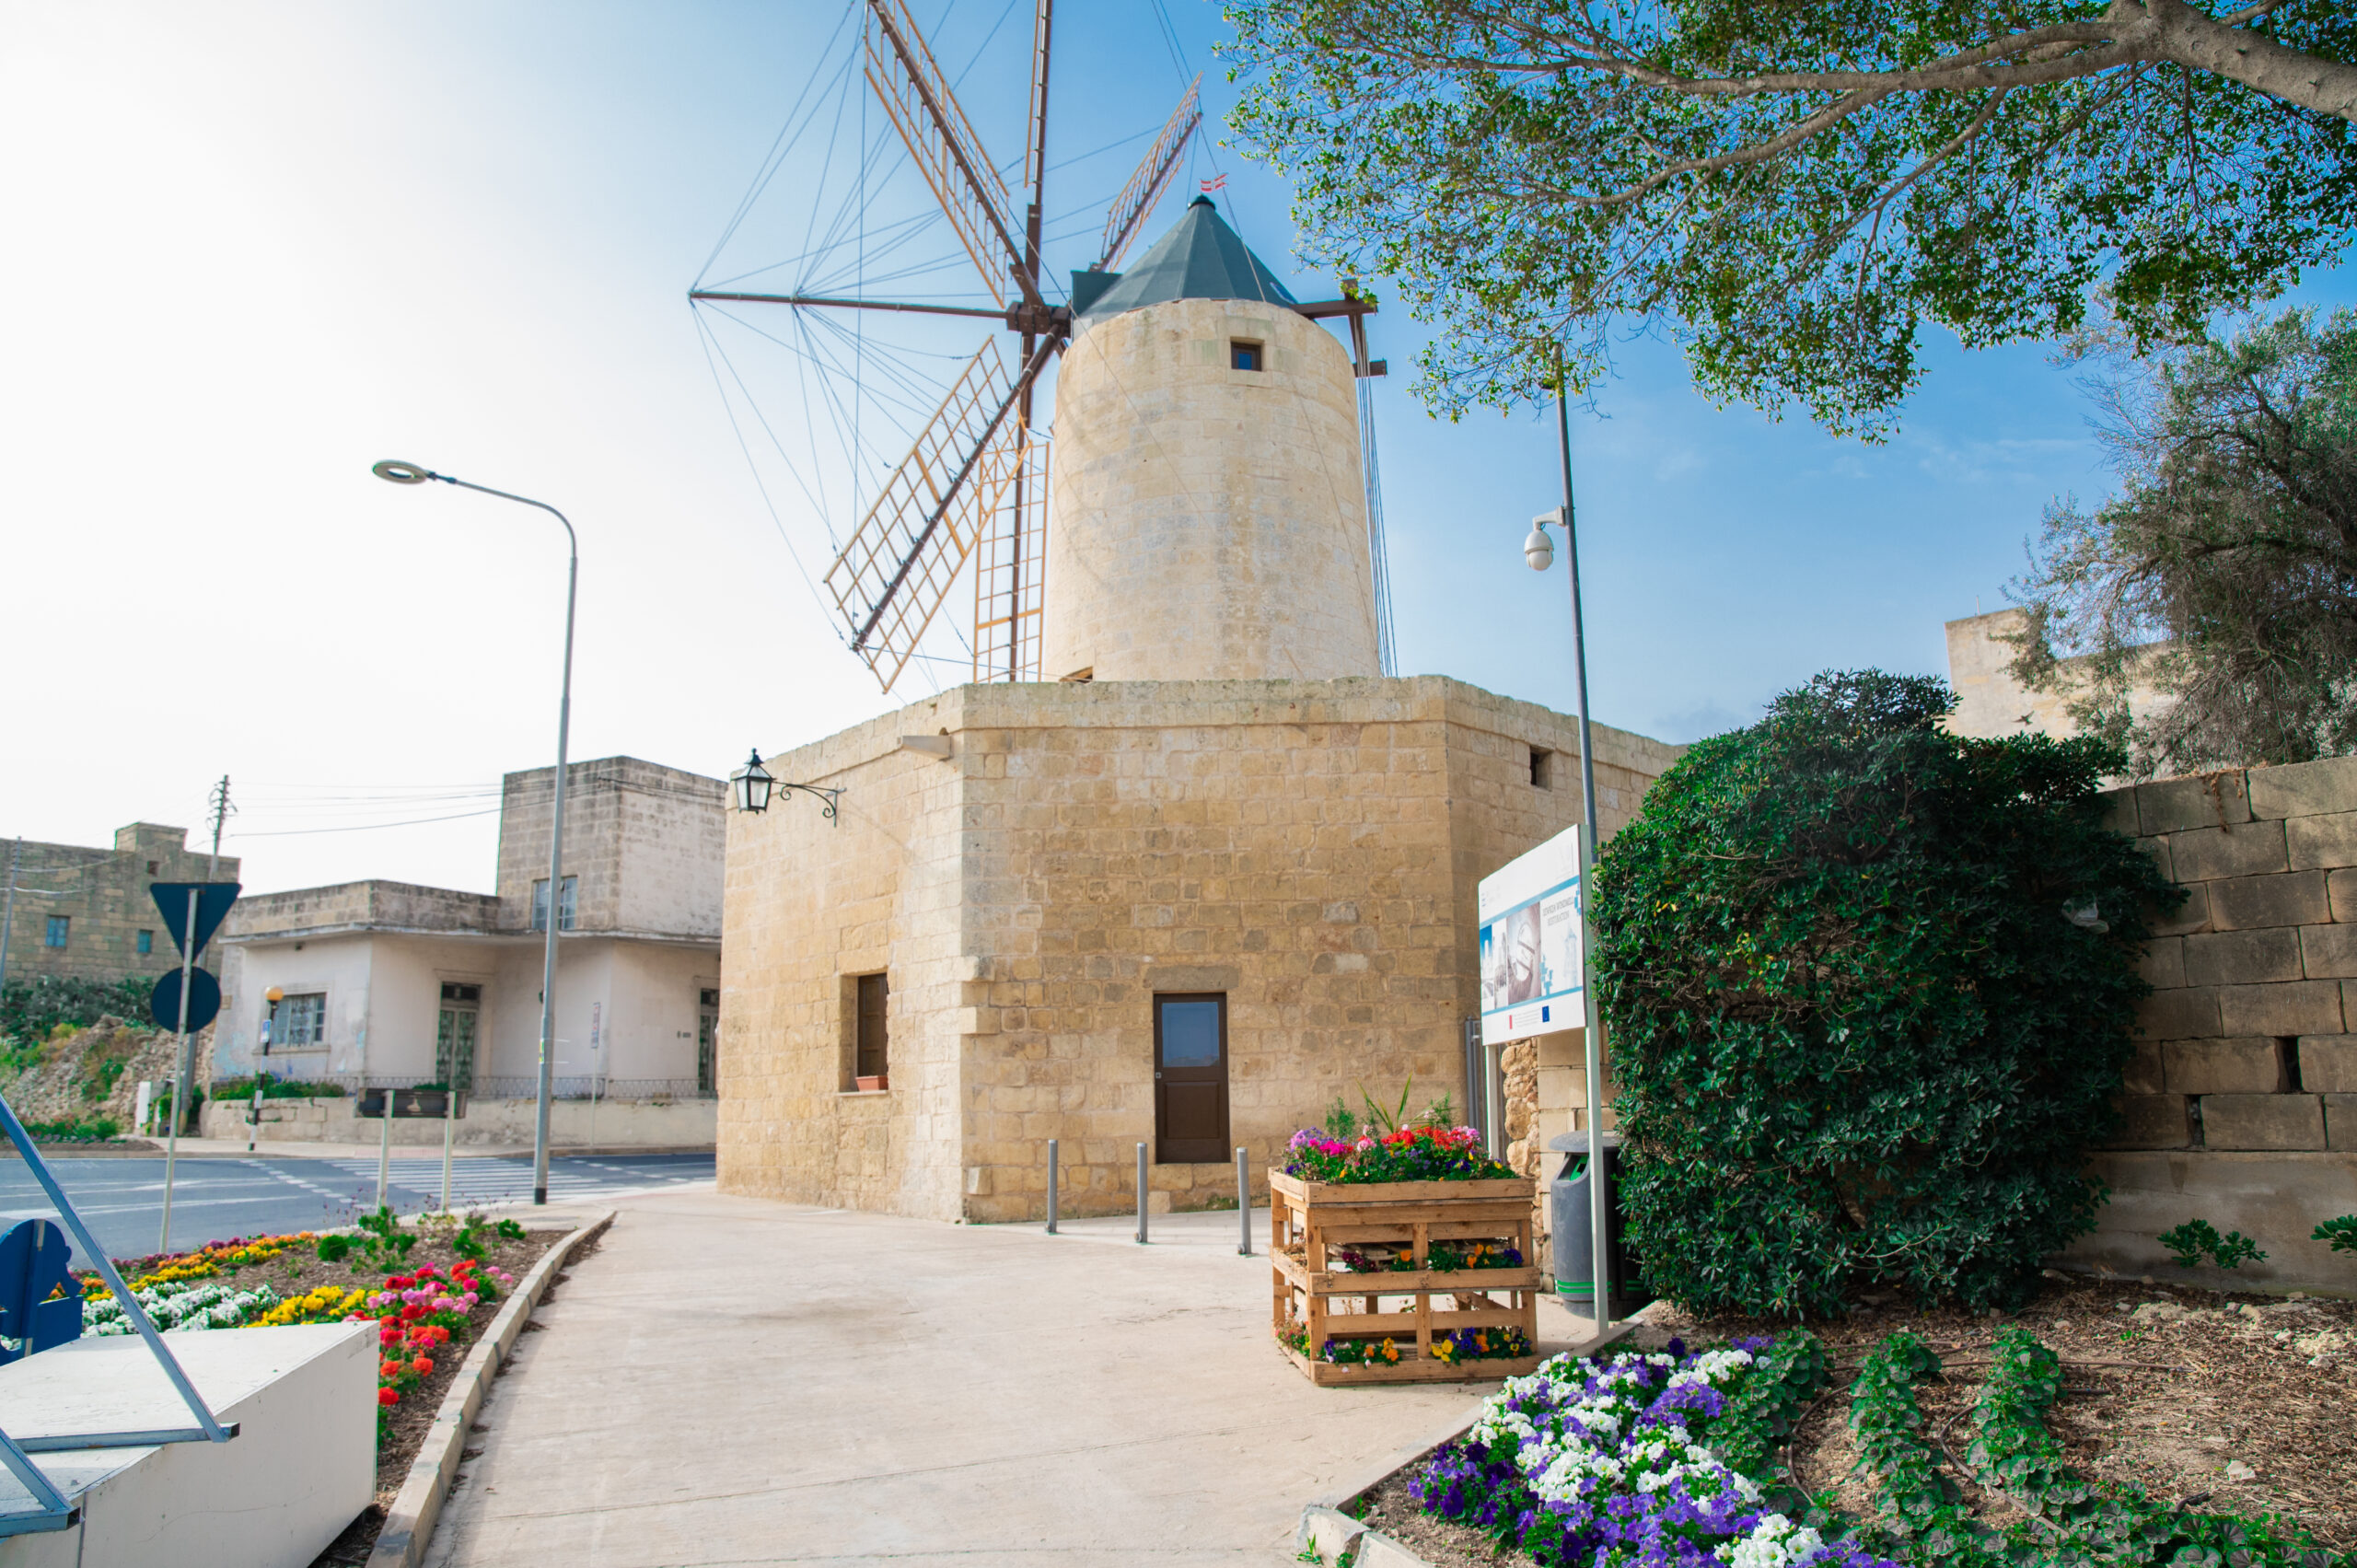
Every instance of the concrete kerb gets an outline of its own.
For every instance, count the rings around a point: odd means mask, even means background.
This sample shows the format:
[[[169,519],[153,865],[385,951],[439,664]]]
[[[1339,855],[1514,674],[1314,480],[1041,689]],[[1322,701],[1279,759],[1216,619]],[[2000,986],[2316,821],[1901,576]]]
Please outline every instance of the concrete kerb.
[[[475,1343],[448,1390],[380,1530],[366,1568],[417,1568],[459,1467],[468,1431],[492,1382],[530,1316],[556,1275],[587,1242],[602,1233],[617,1216],[610,1209],[564,1237],[543,1255],[511,1295],[482,1339]]]
[[[1398,1449],[1304,1507],[1296,1528],[1295,1553],[1316,1552],[1320,1562],[1365,1568],[1426,1568],[1424,1561],[1389,1537],[1369,1529],[1344,1510],[1436,1447],[1460,1437],[1480,1418],[1480,1407],[1454,1413],[1431,1434]],[[1604,1336],[1576,1344],[1568,1353],[1584,1356],[1598,1353],[1630,1336],[1641,1324],[1627,1319],[1614,1324]]]

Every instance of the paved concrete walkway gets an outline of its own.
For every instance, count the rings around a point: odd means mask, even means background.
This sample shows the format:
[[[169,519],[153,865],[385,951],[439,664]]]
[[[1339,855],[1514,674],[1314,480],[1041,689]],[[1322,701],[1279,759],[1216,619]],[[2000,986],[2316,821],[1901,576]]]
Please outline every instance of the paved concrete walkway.
[[[1074,1568],[1284,1563],[1302,1504],[1432,1441],[1495,1384],[1317,1390],[1270,1343],[1266,1211],[1256,1214],[1256,1256],[1238,1257],[1234,1213],[1155,1217],[1152,1246],[1135,1246],[1132,1219],[1071,1221],[1059,1237],[1031,1226],[962,1227],[700,1192],[628,1200],[598,1252],[572,1268],[487,1400],[470,1459],[425,1559],[431,1566],[562,1564],[569,1568],[807,1563],[1071,1564]]]

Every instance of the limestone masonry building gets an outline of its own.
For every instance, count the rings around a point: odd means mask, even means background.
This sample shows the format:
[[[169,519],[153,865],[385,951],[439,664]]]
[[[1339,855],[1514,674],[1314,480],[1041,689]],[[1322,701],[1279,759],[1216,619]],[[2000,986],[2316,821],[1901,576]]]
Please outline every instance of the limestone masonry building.
[[[1467,1023],[1479,1013],[1477,880],[1579,819],[1576,722],[1445,678],[1380,675],[1351,361],[1203,203],[1081,313],[1059,391],[1043,645],[1051,682],[967,685],[769,760],[776,777],[841,790],[832,819],[806,794],[729,819],[718,1170],[724,1190],[945,1219],[1012,1220],[1044,1211],[1048,1141],[1059,1140],[1067,1213],[1128,1207],[1135,1144],[1148,1144],[1156,1206],[1233,1191],[1233,1149],[1247,1149],[1256,1179],[1293,1131],[1366,1090],[1469,1102]],[[1678,749],[1596,727],[1600,829],[1620,827]],[[1576,1032],[1525,1052],[1569,1105]],[[1537,1124],[1511,1131],[1518,1161],[1534,1169]]]
[[[560,932],[556,1027],[556,1092],[567,1101],[608,1100],[669,1109],[607,1111],[601,1141],[710,1144],[715,1081],[723,832],[722,781],[622,756],[569,766],[562,879],[552,895],[547,877],[552,768],[508,773],[504,780],[495,893],[485,894],[377,880],[246,897],[222,928],[224,1006],[212,1061],[216,1076],[273,1074],[380,1086],[450,1081],[477,1097],[466,1131],[472,1140],[527,1141],[537,1077],[543,945],[551,918]],[[274,1105],[282,1118],[350,1113],[347,1100]],[[586,1110],[561,1118],[560,1139],[578,1143],[572,1121],[588,1122]],[[439,1141],[439,1127],[418,1124],[417,1136]]]
[[[206,880],[208,854],[187,848],[183,828],[135,822],[117,830],[112,848],[13,841],[0,847],[0,884],[5,884],[10,857],[16,859],[16,894],[5,978],[12,981],[47,975],[104,981],[158,976],[180,964],[179,953],[163,925],[149,890],[155,883]],[[235,881],[238,876],[238,857],[225,854],[218,860],[217,879]]]

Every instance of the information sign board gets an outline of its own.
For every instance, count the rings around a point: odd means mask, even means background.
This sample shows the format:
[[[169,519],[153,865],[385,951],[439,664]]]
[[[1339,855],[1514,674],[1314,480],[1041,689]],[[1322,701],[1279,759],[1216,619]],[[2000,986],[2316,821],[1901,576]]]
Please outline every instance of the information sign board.
[[[1480,923],[1481,1039],[1487,1046],[1584,1026],[1582,885],[1578,826],[1573,826],[1514,860],[1478,884],[1477,907]]]

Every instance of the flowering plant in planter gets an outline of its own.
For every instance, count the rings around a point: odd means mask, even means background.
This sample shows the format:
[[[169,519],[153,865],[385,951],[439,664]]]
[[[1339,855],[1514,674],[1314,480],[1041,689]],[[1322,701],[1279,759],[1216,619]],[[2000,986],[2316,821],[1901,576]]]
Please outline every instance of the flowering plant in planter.
[[[1289,1140],[1283,1173],[1303,1180],[1329,1183],[1386,1183],[1444,1180],[1514,1179],[1516,1172],[1488,1156],[1480,1147],[1481,1134],[1474,1128],[1420,1125],[1346,1140],[1305,1128]]]
[[[1530,1340],[1516,1328],[1494,1329],[1461,1329],[1446,1334],[1435,1334],[1431,1351],[1434,1358],[1454,1365],[1469,1360],[1514,1359],[1533,1354]]]

